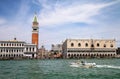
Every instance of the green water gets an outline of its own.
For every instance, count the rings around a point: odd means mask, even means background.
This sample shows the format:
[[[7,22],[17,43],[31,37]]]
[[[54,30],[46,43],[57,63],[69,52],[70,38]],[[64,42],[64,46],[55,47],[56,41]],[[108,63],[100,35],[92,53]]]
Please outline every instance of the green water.
[[[71,60],[65,59],[61,59],[57,60],[14,60],[4,61],[0,61],[0,79],[120,79],[120,59],[86,59],[87,62],[95,62],[98,66],[98,67],[86,69],[85,68],[73,67],[70,66],[70,63],[76,61],[73,59],[69,59]]]

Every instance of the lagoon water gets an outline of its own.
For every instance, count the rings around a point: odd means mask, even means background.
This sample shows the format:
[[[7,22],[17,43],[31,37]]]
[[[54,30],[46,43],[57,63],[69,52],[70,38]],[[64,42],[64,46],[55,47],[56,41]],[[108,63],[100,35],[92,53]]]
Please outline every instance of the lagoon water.
[[[75,59],[56,59],[52,60],[12,60],[0,61],[0,79],[120,79],[120,59],[83,59],[81,60],[86,60],[88,62],[93,62],[97,64],[98,65],[94,68],[88,68],[88,69],[76,67],[72,67],[71,68],[70,63],[76,61]]]

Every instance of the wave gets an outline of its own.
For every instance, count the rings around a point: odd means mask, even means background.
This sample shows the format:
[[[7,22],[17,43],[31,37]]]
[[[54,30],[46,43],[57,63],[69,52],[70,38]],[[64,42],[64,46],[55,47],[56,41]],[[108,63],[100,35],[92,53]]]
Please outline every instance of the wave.
[[[120,66],[108,65],[96,65],[97,68],[109,68],[120,69]]]
[[[108,65],[97,65],[94,67],[99,68],[111,68],[116,69],[120,69],[120,66]],[[79,67],[81,66],[75,65],[69,65],[72,67]]]
[[[72,67],[80,67],[77,65],[69,65]]]

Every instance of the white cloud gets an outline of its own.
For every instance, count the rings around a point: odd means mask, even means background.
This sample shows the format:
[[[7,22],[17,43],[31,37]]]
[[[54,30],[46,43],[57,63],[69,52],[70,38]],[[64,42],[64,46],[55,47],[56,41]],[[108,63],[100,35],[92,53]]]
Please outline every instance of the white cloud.
[[[17,39],[17,40],[29,42],[30,44],[31,38],[31,30],[29,30],[26,28],[20,27],[23,25],[13,24],[7,24],[1,27],[0,28],[0,34],[2,34],[0,40],[14,40],[12,39],[16,37]],[[26,27],[25,25],[24,27]]]
[[[0,25],[5,24],[7,22],[4,18],[0,18]]]
[[[59,4],[57,5],[56,3],[54,7],[49,5],[49,6],[47,5],[46,7],[45,2],[43,2],[44,6],[43,5],[43,9],[40,13],[39,17],[39,21],[42,27],[43,26],[49,26],[62,24],[67,23],[74,23],[79,22],[86,23],[90,24],[88,23],[93,23],[94,21],[94,19],[92,17],[96,15],[100,15],[102,13],[99,11],[107,7],[108,6],[115,4],[116,2],[107,3],[103,3],[95,4],[96,3],[92,4],[93,3],[85,4],[78,4],[80,3],[76,4],[73,4],[64,6]]]
[[[40,5],[41,3],[42,8],[39,15],[39,19],[41,29],[40,32],[40,45],[44,44],[45,45],[50,49],[49,46],[52,44],[60,43],[66,39],[67,38],[76,38],[80,39],[89,38],[87,39],[93,38],[100,39],[105,38],[105,39],[109,38],[111,39],[119,37],[117,33],[119,31],[113,28],[115,27],[112,27],[116,25],[112,24],[114,25],[111,25],[104,22],[102,25],[103,20],[102,22],[97,21],[99,20],[94,17],[95,15],[100,16],[105,14],[101,13],[108,7],[110,7],[115,4],[119,2],[119,1],[108,2],[104,3],[94,3],[80,4],[78,1],[77,4],[74,0],[73,4],[61,5],[65,2],[59,3],[49,3],[48,5],[48,2],[39,0],[41,2],[37,5]],[[73,23],[82,23],[89,24],[85,26],[87,27],[81,27],[79,24],[76,28]],[[69,25],[66,27],[65,25],[69,24],[69,23],[73,25],[72,27],[69,27]],[[53,31],[56,29],[56,28],[60,30]],[[44,26],[43,29],[41,26]],[[50,29],[51,30],[46,30],[46,29]],[[53,27],[52,28],[52,29],[49,28]],[[105,17],[108,18],[110,17]],[[62,27],[57,27],[60,26]],[[109,10],[108,12],[110,12]]]

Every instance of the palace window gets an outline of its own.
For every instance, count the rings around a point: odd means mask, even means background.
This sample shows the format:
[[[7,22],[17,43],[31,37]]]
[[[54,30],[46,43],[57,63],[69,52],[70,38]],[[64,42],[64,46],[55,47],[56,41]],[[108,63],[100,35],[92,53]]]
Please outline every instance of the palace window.
[[[101,44],[97,43],[97,47],[101,46],[99,45]]]
[[[16,51],[14,48],[14,53]]]
[[[106,44],[104,44],[104,47],[106,47]]]
[[[85,46],[88,47],[88,43],[86,43]]]
[[[93,43],[91,46],[92,47],[94,47]]]
[[[11,43],[8,45],[11,46]]]
[[[2,46],[3,46],[2,42],[1,45]]]
[[[111,44],[110,46],[112,49],[113,45],[113,44]]]
[[[29,49],[31,53],[31,48],[29,48]]]
[[[34,49],[33,47],[33,51],[34,53]]]
[[[2,50],[1,48],[1,52],[4,52]]]
[[[28,51],[28,48],[26,48],[26,51]]]
[[[70,54],[67,55],[70,57]]]
[[[5,49],[3,49],[3,52],[5,52]]]
[[[82,46],[81,45],[81,43],[78,43],[78,47]]]
[[[75,46],[74,45],[74,43],[71,43],[71,47]]]

